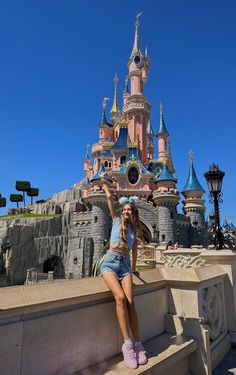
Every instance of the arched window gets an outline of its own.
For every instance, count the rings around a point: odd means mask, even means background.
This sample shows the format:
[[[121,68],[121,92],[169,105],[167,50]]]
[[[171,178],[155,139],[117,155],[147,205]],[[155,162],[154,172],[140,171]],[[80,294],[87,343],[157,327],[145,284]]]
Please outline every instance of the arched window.
[[[165,236],[166,235],[162,234],[162,242],[166,241],[165,240]]]
[[[108,164],[110,169],[112,166],[112,162],[109,162]]]
[[[108,162],[107,159],[104,163],[105,168],[109,167],[108,166]]]
[[[124,164],[126,160],[126,155],[122,155],[120,158],[120,164]]]

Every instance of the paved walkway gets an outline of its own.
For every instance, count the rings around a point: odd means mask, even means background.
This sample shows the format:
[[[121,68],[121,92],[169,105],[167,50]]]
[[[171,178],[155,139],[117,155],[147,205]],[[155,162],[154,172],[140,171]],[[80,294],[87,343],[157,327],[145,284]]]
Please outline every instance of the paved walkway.
[[[215,369],[212,373],[212,375],[236,375],[236,348],[232,348],[222,361]]]

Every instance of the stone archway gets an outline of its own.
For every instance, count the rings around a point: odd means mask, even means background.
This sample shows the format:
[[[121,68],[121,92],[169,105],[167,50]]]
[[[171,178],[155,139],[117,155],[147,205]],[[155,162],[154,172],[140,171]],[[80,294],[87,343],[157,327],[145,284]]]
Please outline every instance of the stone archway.
[[[152,238],[153,238],[152,234],[149,228],[148,229],[148,225],[141,219],[143,218],[140,218],[140,223],[141,233],[145,242],[147,243],[151,243],[152,242]]]
[[[48,273],[49,271],[53,271],[53,277],[56,278],[64,278],[65,274],[64,266],[62,262],[61,258],[55,255],[51,256],[51,257],[44,261],[43,266],[43,273]]]

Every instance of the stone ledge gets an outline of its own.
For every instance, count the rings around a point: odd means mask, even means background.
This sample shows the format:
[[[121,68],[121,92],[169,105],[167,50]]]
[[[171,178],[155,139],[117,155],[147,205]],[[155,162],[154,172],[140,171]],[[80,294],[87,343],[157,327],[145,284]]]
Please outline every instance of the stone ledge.
[[[201,253],[201,257],[207,260],[217,261],[215,260],[217,260],[230,262],[228,261],[236,261],[236,250],[227,250],[223,249],[225,250],[206,250]]]
[[[115,356],[109,360],[87,368],[81,371],[74,373],[74,375],[86,375],[90,374],[105,375],[116,375],[120,374],[125,375],[129,375],[146,374],[150,375],[154,374],[157,375],[161,374],[166,370],[172,371],[177,375],[180,373],[175,371],[174,371],[174,367],[182,360],[187,357],[197,349],[197,342],[195,339],[187,338],[181,335],[177,336],[169,333],[163,333],[146,342],[145,343],[145,348],[149,359],[146,365],[139,366],[139,368],[135,370],[127,369],[124,363],[122,355]]]
[[[94,278],[86,278],[74,280],[68,280],[56,281],[49,283],[11,287],[4,288],[0,288],[0,320],[19,315],[23,316],[32,313],[57,308],[63,308],[75,305],[93,304],[100,303],[102,300],[114,298],[101,277]],[[155,270],[147,270],[140,272],[138,276],[133,275],[134,289],[134,294],[137,295],[147,291],[164,287],[165,280],[160,268]]]
[[[112,295],[100,276],[95,278],[87,278],[75,280],[56,281],[49,283],[11,287],[5,288],[0,288],[0,319],[11,318],[21,315],[21,317],[32,313],[38,313],[50,309],[66,308],[72,306],[96,304],[102,301],[112,299]],[[170,285],[175,286],[179,285],[183,288],[183,284],[190,286],[195,286],[200,283],[209,282],[209,279],[218,279],[226,276],[227,272],[219,265],[210,265],[196,269],[190,269],[168,268],[162,267],[154,269],[142,271],[136,276],[133,277],[134,287],[134,294],[138,295],[152,290],[166,287]]]

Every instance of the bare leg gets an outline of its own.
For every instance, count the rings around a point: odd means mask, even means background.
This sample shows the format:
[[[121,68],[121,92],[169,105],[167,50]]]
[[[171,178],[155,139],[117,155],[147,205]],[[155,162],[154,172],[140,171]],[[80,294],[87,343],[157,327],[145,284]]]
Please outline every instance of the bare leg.
[[[126,310],[126,297],[122,288],[115,274],[111,272],[103,272],[102,276],[108,287],[111,291],[114,296],[116,303],[116,311],[119,324],[122,334],[124,339],[128,339],[130,337],[129,332],[127,317]]]
[[[132,275],[128,275],[123,278],[121,282],[122,288],[127,299],[127,307],[129,320],[129,324],[132,332],[133,337],[136,342],[141,340],[140,339],[139,326],[137,313],[135,307],[133,296],[133,295]]]

